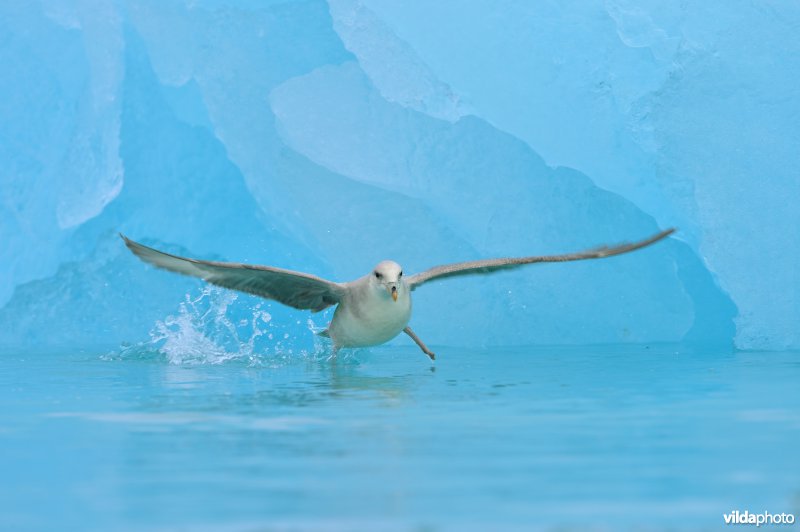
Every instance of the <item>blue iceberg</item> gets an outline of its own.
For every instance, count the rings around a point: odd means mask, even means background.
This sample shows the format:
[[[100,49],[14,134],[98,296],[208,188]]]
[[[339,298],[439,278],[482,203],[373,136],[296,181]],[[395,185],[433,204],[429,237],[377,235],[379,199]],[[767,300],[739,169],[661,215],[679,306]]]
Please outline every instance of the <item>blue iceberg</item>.
[[[499,12],[488,2],[393,3],[349,0],[293,2],[127,1],[95,9],[71,1],[0,5],[0,68],[8,74],[0,82],[0,324],[0,345],[112,347],[144,341],[186,312],[188,302],[210,297],[200,282],[148,268],[130,255],[116,235],[120,231],[144,243],[187,256],[277,265],[339,280],[356,278],[387,257],[413,272],[441,263],[485,257],[559,253],[644,237],[663,227],[679,226],[677,238],[632,255],[586,263],[543,265],[480,279],[454,280],[417,291],[412,326],[429,344],[455,346],[682,342],[766,349],[800,348],[797,260],[800,255],[800,216],[790,200],[800,197],[797,93],[800,47],[787,21],[800,21],[797,7],[717,9],[704,5],[673,8],[654,2],[552,5],[518,2]],[[253,325],[265,311],[276,334],[253,333],[270,347],[312,345],[307,314],[242,296],[225,306],[228,323]],[[735,35],[728,28],[746,21],[747,30]],[[323,326],[327,314],[311,318]]]

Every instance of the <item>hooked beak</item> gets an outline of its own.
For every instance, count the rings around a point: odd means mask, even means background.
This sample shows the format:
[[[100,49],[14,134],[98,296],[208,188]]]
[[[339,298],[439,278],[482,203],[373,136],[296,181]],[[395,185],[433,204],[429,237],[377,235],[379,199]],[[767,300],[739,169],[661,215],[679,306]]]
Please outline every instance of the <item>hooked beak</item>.
[[[392,285],[390,289],[391,296],[394,301],[396,302],[398,297],[397,288],[396,286]]]

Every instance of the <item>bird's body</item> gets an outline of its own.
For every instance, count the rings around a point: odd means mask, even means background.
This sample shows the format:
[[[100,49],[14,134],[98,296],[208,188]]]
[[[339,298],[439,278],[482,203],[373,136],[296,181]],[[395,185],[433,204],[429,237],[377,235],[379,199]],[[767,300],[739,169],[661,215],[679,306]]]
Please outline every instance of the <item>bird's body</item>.
[[[338,305],[329,328],[322,333],[332,339],[335,349],[343,347],[365,347],[385,343],[404,331],[433,360],[434,355],[408,326],[412,311],[411,292],[424,283],[453,276],[488,273],[540,262],[561,262],[601,258],[622,254],[647,246],[670,235],[675,229],[668,229],[642,241],[610,247],[605,246],[572,254],[515,258],[489,259],[438,266],[414,275],[405,277],[399,263],[384,260],[368,275],[348,283],[334,283],[309,274],[274,267],[196,260],[164,253],[122,237],[131,251],[144,261],[174,272],[201,278],[211,283],[275,300],[298,309],[307,309],[316,312],[333,305]]]
[[[338,347],[366,347],[382,344],[397,336],[409,323],[412,308],[410,291],[404,280],[400,279],[397,285],[397,300],[393,301],[391,295],[372,281],[374,273],[347,284],[349,290],[336,309],[327,333]]]

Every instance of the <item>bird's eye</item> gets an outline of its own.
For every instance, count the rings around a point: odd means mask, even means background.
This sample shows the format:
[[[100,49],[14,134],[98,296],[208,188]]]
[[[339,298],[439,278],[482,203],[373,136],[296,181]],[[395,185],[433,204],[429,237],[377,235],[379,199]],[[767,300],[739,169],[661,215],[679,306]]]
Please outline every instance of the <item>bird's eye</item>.
[[[400,272],[398,277],[402,277],[403,273],[402,271]]]
[[[375,271],[377,272],[374,272],[374,274],[377,279],[381,279],[382,277],[382,276],[379,272]]]

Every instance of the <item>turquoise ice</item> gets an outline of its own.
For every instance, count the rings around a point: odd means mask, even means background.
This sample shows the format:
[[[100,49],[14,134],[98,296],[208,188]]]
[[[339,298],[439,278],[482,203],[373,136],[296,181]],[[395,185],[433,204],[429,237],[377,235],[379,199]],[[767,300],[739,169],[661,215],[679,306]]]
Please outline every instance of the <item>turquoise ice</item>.
[[[798,346],[797,258],[800,246],[792,198],[797,197],[797,46],[790,29],[799,16],[793,6],[682,6],[617,2],[551,7],[519,1],[498,12],[488,4],[360,2],[341,1],[261,4],[116,2],[99,11],[77,1],[3,5],[1,66],[7,73],[0,86],[0,127],[3,199],[0,215],[0,297],[3,344],[91,343],[110,346],[141,340],[198,285],[142,267],[124,254],[115,238],[116,231],[198,257],[270,263],[346,280],[386,257],[417,270],[442,262],[500,255],[559,252],[649,235],[656,228],[677,225],[682,232],[668,245],[606,264],[552,266],[433,290],[417,303],[417,327],[449,345],[563,344],[676,341],[777,349]],[[306,316],[275,308],[293,327],[293,338],[306,335]],[[741,37],[727,30],[748,23]]]

